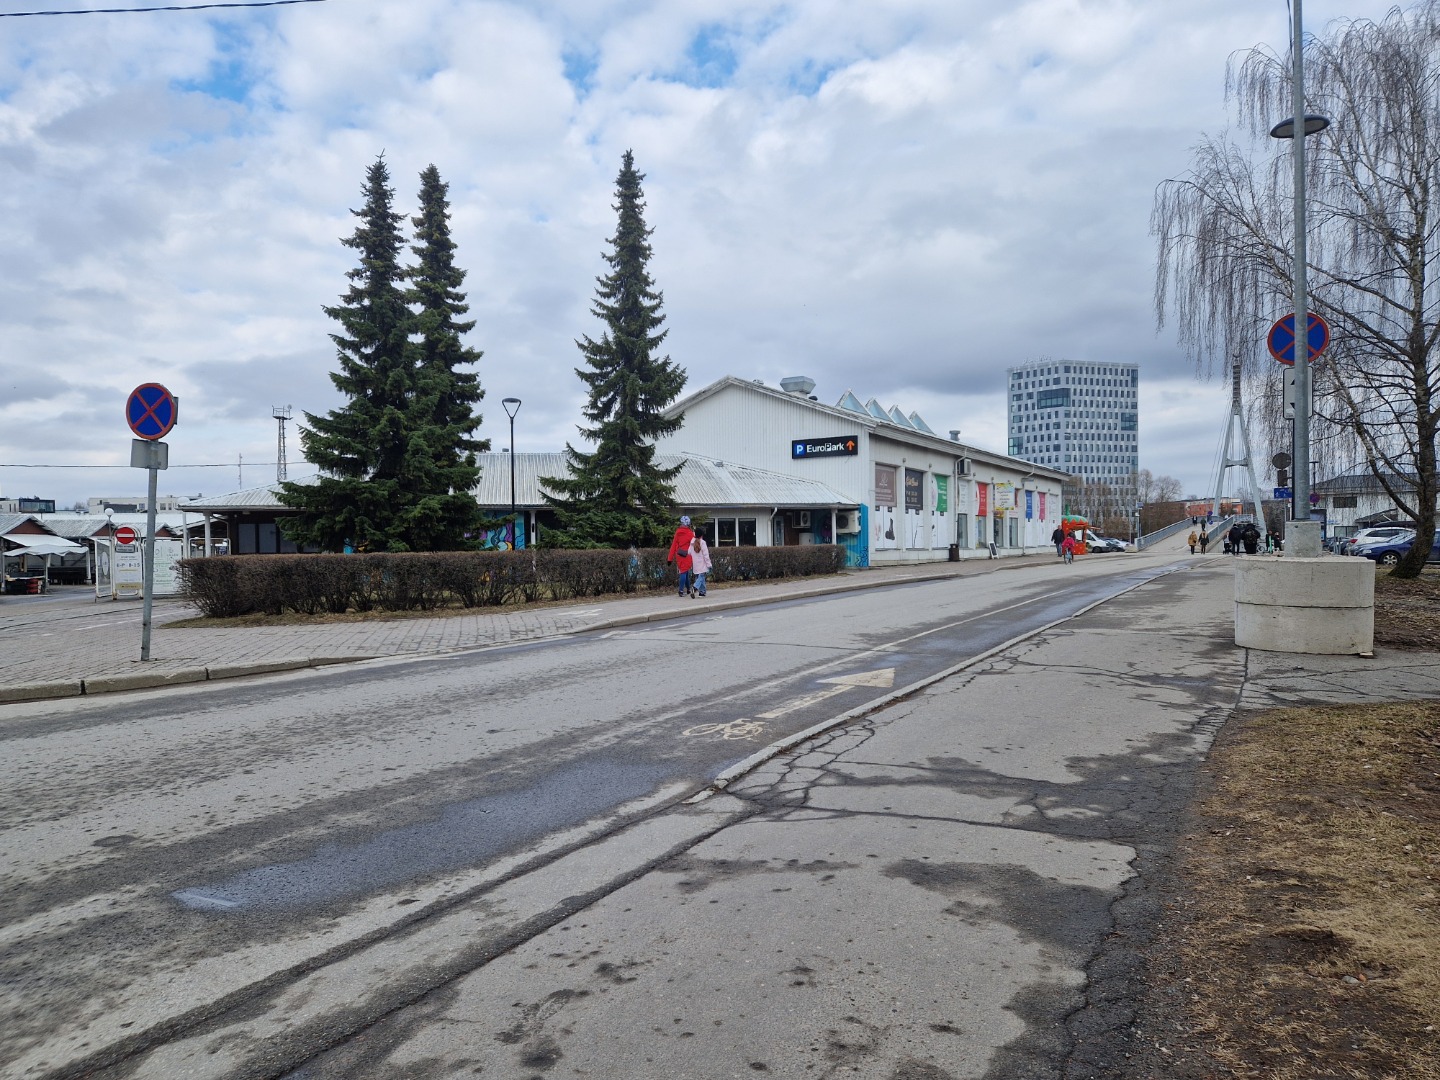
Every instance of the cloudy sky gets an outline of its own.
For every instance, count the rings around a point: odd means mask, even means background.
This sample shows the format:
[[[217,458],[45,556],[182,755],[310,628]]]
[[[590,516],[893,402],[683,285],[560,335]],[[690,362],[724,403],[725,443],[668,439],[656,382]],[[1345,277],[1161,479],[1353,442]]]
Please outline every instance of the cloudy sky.
[[[144,472],[131,470],[123,402],[138,383],[161,381],[182,401],[161,493],[213,495],[275,479],[275,405],[322,413],[338,405],[325,306],[343,292],[364,169],[384,152],[403,212],[413,213],[420,169],[433,162],[451,186],[453,225],[483,357],[483,430],[501,450],[510,436],[499,398],[520,397],[516,449],[549,452],[574,439],[582,398],[575,337],[599,332],[588,305],[614,219],[610,198],[622,151],[631,147],[646,180],[656,279],[665,296],[670,356],[688,371],[691,391],[727,374],[767,381],[805,373],[828,403],[850,388],[989,449],[1005,449],[1004,368],[1042,357],[1141,364],[1141,465],[1199,492],[1213,487],[1228,387],[1184,357],[1153,315],[1154,242],[1147,227],[1156,184],[1184,173],[1198,135],[1235,126],[1223,97],[1226,58],[1258,42],[1285,49],[1290,22],[1286,0],[331,0],[246,10],[0,18],[0,494],[73,500],[144,492]],[[1381,18],[1391,0],[1307,0],[1308,30],[1340,16]],[[149,0],[0,0],[0,15],[39,9],[145,6]],[[290,475],[307,471],[291,426]]]

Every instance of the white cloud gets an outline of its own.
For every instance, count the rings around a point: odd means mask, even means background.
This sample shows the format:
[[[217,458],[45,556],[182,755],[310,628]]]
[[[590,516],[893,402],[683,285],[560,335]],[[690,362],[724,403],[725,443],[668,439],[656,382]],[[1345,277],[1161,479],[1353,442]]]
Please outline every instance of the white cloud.
[[[1184,170],[1198,134],[1227,125],[1221,85],[1227,56],[1260,40],[1285,46],[1286,7],[1231,0],[1189,6],[1142,0],[792,0],[561,0],[518,2],[348,0],[299,8],[9,20],[0,47],[0,248],[7,271],[0,325],[0,491],[74,499],[138,486],[139,473],[16,469],[17,464],[125,465],[124,396],[141,381],[165,381],[184,401],[171,444],[174,465],[274,460],[273,404],[321,413],[336,404],[326,305],[343,293],[353,254],[338,243],[351,229],[366,165],[385,152],[403,212],[413,212],[417,172],[433,161],[451,185],[455,234],[483,358],[485,435],[508,438],[498,397],[523,397],[517,447],[550,451],[573,437],[581,398],[574,338],[597,331],[588,302],[612,225],[611,184],[626,147],[646,174],[656,280],[666,296],[670,353],[697,388],[726,373],[769,380],[806,372],[829,401],[846,389],[921,412],[934,428],[1003,449],[1001,386],[1005,366],[1045,355],[1142,363],[1141,464],[1204,491],[1229,397],[1225,387],[1198,380],[1167,335],[1154,332],[1149,211],[1155,184]],[[230,490],[237,477],[232,466],[169,472],[175,492]],[[1384,14],[1390,0],[1310,0],[1307,20]],[[253,465],[247,484],[273,476],[273,466]]]

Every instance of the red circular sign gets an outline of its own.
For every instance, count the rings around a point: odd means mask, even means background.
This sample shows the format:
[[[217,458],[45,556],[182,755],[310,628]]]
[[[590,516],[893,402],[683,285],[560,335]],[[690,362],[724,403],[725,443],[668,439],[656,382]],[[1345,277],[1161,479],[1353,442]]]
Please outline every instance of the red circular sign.
[[[136,543],[139,537],[137,531],[133,528],[129,526],[119,526],[114,533],[114,539],[117,544],[123,544],[127,545]]]

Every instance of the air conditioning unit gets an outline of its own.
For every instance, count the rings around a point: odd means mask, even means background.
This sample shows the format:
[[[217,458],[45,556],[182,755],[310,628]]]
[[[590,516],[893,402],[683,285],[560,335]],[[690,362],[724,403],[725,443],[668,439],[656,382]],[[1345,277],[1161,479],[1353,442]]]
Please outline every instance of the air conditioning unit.
[[[838,534],[857,534],[860,530],[860,515],[858,511],[841,511],[836,513],[836,526]]]
[[[810,520],[811,518],[810,511],[807,510],[803,511],[792,511],[790,516],[792,527],[798,530],[808,530],[811,526]]]
[[[956,460],[955,471],[956,478],[963,478],[973,476],[973,463],[972,459],[966,458],[961,458]]]

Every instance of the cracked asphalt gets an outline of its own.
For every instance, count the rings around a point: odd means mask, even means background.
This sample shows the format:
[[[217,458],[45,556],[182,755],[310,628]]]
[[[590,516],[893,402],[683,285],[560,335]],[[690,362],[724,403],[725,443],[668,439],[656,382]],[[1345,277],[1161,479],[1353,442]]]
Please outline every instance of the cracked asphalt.
[[[607,1075],[631,1080],[773,1076],[940,1080],[966,1078],[1086,1080],[1120,1075],[1159,894],[1199,761],[1234,710],[1298,703],[1436,696],[1438,678],[1425,657],[1395,653],[1370,660],[1250,652],[1234,647],[1230,562],[1210,557],[1137,587],[767,760],[706,798],[667,805],[483,895],[286,981],[170,1041],[92,1074],[96,1077],[539,1078]]]
[[[1228,571],[1176,574],[1136,590],[761,766],[716,795],[679,813],[724,816],[724,825],[566,919],[405,1007],[290,1074],[296,1080],[347,1077],[546,1077],[609,1075],[633,1078],[812,1077],[864,1076],[895,1080],[1096,1076],[1123,1045],[1139,958],[1153,917],[1150,879],[1167,858],[1198,761],[1244,692],[1246,653],[1233,647]]]

